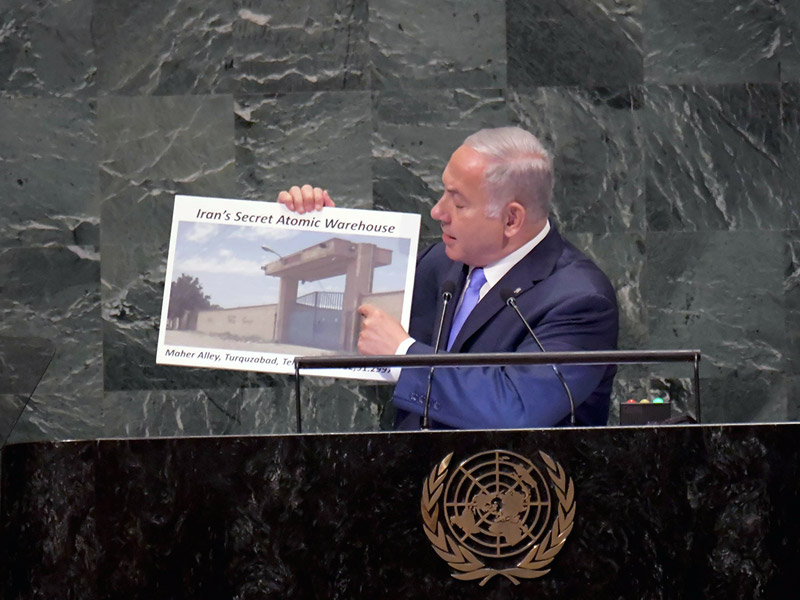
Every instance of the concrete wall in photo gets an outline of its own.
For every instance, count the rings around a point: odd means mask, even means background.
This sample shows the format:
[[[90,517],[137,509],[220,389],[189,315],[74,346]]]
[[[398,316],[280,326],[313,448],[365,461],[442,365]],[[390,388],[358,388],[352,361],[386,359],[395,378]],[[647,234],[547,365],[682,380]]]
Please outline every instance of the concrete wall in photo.
[[[362,303],[370,304],[375,306],[394,316],[399,319],[402,312],[403,292],[384,292],[382,293],[376,293],[362,296]]]
[[[208,333],[218,335],[227,335],[242,338],[255,338],[265,341],[273,341],[275,333],[276,305],[265,305],[227,309],[198,311],[196,331],[203,333]]]

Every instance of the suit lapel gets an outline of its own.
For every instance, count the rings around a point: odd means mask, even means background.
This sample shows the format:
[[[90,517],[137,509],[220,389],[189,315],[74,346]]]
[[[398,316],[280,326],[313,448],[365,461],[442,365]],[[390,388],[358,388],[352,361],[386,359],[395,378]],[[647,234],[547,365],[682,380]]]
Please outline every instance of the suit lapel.
[[[515,296],[528,290],[551,274],[563,249],[563,241],[554,226],[549,233],[529,254],[524,257],[506,273],[496,285],[492,287],[467,318],[450,351],[459,352],[467,340],[472,336],[490,319],[506,305],[502,297],[501,291],[507,289],[514,292]],[[452,322],[455,306],[455,302],[449,320],[444,331],[449,331],[449,326]],[[455,297],[460,298],[460,294]]]

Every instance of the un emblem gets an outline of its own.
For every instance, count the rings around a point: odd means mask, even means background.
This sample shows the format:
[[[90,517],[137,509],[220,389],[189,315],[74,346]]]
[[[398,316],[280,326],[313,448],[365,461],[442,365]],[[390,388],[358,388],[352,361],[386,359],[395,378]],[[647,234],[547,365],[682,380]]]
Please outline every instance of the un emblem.
[[[493,450],[470,456],[449,473],[452,452],[434,468],[424,483],[421,504],[424,531],[437,554],[456,571],[452,576],[461,580],[480,580],[480,586],[499,574],[518,585],[523,578],[538,578],[549,572],[548,566],[561,549],[572,528],[575,513],[574,486],[560,465],[543,452],[538,453],[545,467],[546,476],[533,462],[518,454],[503,450]]]

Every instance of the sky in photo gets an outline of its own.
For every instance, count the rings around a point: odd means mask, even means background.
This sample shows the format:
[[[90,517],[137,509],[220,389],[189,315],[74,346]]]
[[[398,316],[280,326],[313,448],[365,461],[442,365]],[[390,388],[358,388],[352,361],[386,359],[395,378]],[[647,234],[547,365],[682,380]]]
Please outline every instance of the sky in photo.
[[[172,282],[176,281],[183,273],[199,279],[205,294],[209,295],[211,303],[227,308],[277,303],[280,278],[265,276],[262,266],[279,259],[273,252],[262,249],[264,245],[282,257],[336,237],[356,243],[373,243],[392,252],[392,264],[375,269],[373,292],[395,291],[402,289],[405,281],[410,243],[408,239],[326,232],[302,231],[281,228],[215,224],[181,221],[179,225],[172,271]],[[300,283],[298,296],[317,291],[341,292],[344,288],[345,276],[339,276],[313,282]]]

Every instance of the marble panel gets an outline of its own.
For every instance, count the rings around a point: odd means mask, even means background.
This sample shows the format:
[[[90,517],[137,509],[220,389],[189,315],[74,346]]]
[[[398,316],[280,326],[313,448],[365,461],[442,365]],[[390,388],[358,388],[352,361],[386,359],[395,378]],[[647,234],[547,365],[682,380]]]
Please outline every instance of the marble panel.
[[[4,445],[9,435],[15,426],[21,414],[46,371],[55,353],[55,347],[53,343],[43,338],[26,336],[22,337],[0,336],[0,448]]]
[[[785,369],[786,373],[793,375],[800,375],[800,230],[790,230],[785,233],[785,266],[783,286],[785,309],[785,328],[788,344]]]
[[[213,96],[125,97],[108,97],[99,99],[97,132],[102,144],[102,154],[100,162],[100,196],[103,201],[129,188],[142,198],[150,192],[167,192],[229,197],[234,191],[233,107],[232,96]]]
[[[287,376],[273,387],[237,387],[193,389],[106,392],[102,405],[101,426],[94,437],[118,437],[122,438],[284,434],[296,432],[297,423],[294,384]],[[392,429],[394,413],[391,403],[392,386],[325,378],[304,377],[301,384],[301,425],[303,433],[358,432]]]
[[[393,429],[394,421],[394,410],[391,400],[393,386],[385,384],[367,384],[363,382],[304,377],[301,383],[302,417],[302,428],[304,433],[367,432]],[[290,427],[294,427],[292,419]]]
[[[374,133],[372,143],[374,204],[377,209],[418,213],[422,215],[421,248],[441,237],[440,227],[430,216],[430,210],[442,193],[441,175],[451,154],[467,136],[484,127],[497,127],[509,124],[509,115],[502,90],[473,90],[455,89],[451,90],[398,90],[375,92],[373,100]]]
[[[580,233],[576,234],[566,230],[564,236],[598,265],[608,276],[616,292],[620,318],[620,334],[618,348],[622,350],[639,350],[650,349],[647,312],[643,299],[642,276],[646,260],[646,247],[644,234],[638,233],[630,233],[598,236],[593,234]]]
[[[94,14],[92,29],[97,56],[98,86],[101,94],[129,96],[224,93],[232,91],[234,62],[233,49],[233,32],[234,10],[232,0],[176,0],[169,2],[140,2],[133,0],[106,0],[94,3]]]
[[[270,385],[273,380],[270,376],[252,374],[245,372],[190,368],[156,365],[155,358],[165,279],[172,216],[173,196],[167,192],[138,198],[139,190],[131,189],[104,203],[102,214],[102,288],[103,344],[106,390],[195,389],[213,389],[260,383]]]
[[[70,96],[91,97],[95,92],[96,59],[90,27],[95,3],[91,0],[38,0],[23,2],[16,0],[0,0],[0,96]]]
[[[51,243],[96,246],[99,242],[99,209],[96,198],[97,166],[99,147],[95,131],[96,107],[94,101],[63,98],[21,98],[17,99],[0,99],[0,120],[3,131],[0,137],[0,197],[4,203],[0,215],[0,246],[38,245]]]
[[[103,427],[100,418],[101,411],[100,394],[93,389],[91,394],[80,394],[72,390],[89,387],[88,377],[82,375],[62,378],[65,384],[58,393],[48,393],[45,380],[40,390],[28,401],[7,440],[8,445],[19,443],[53,441],[94,439],[102,435]],[[102,367],[95,365],[91,376],[94,389],[99,387],[102,373],[97,373]]]
[[[13,514],[14,518],[4,524],[3,532],[10,539],[20,535],[27,541],[11,550],[15,557],[31,562],[31,569],[4,577],[0,587],[0,594],[6,597],[68,597],[78,600],[97,599],[97,580],[93,577],[86,578],[87,573],[95,573],[102,558],[100,539],[102,532],[98,530],[96,513],[88,508],[96,502],[97,474],[95,459],[96,452],[94,444],[67,443],[54,445],[47,448],[37,447],[41,451],[7,467],[3,472],[3,488],[8,489],[8,482],[26,482],[30,487],[30,493],[16,499],[3,498],[3,515]],[[65,555],[75,556],[76,564],[66,565],[61,558]],[[0,557],[7,558],[10,547],[0,544]],[[44,520],[34,523],[35,515],[43,516]],[[54,490],[52,495],[42,493],[46,489]]]
[[[97,404],[102,394],[102,346],[99,304],[100,262],[98,253],[79,247],[54,246],[45,248],[9,248],[0,250],[0,279],[3,283],[0,298],[0,335],[46,338],[55,345],[55,355],[38,385],[28,406],[10,437],[10,441],[69,439],[84,437],[87,431],[96,431]]]
[[[784,280],[784,237],[782,232],[707,232],[703,233],[649,233],[646,238],[647,260],[642,279],[644,301],[648,315],[651,347],[700,349],[702,353],[701,374],[704,379],[743,377],[747,374],[762,372],[766,375],[778,372],[783,368],[786,351],[785,317],[782,285]]]
[[[34,336],[0,336],[0,394],[20,394],[28,397],[35,389],[45,372],[55,353],[55,345],[49,340]]]
[[[766,423],[787,421],[788,415],[788,401],[787,378],[780,373],[765,370],[757,372],[734,372],[731,376],[723,378],[702,378],[700,383],[703,415],[703,423]]]
[[[236,154],[236,168],[240,197],[254,199],[274,201],[280,190],[307,183],[326,188],[339,206],[351,208],[372,208],[370,153],[371,109],[369,92],[350,91],[346,92],[305,92],[266,96],[237,96],[235,108]]]
[[[781,81],[800,81],[800,0],[780,0],[783,8],[781,35],[782,45],[780,55]]]
[[[99,101],[98,131],[104,144],[101,165],[100,194],[104,202],[102,210],[103,296],[104,338],[106,389],[154,389],[184,387],[192,389],[220,385],[216,372],[156,366],[154,360],[168,249],[173,193],[231,197],[235,195],[232,102],[229,96],[185,97],[103,98]],[[236,386],[246,374],[221,374]]]
[[[793,421],[800,421],[800,376],[787,377],[787,411],[786,420]]]
[[[642,14],[643,0],[593,0],[589,2],[578,0],[542,0],[535,2],[523,0],[508,0],[506,10],[508,67],[508,84],[514,87],[573,85],[585,87],[608,86],[620,86],[643,83],[642,29]]]
[[[521,125],[537,135],[554,156],[555,179],[552,214],[564,231],[600,234],[614,232],[645,230],[643,143],[638,114],[642,107],[642,91],[639,87],[612,89],[544,88],[528,92],[513,92],[509,98],[510,111]]]
[[[644,59],[645,81],[661,83],[706,83],[779,82],[781,37],[780,26],[783,17],[782,3],[757,0],[740,0],[736,2],[721,2],[714,0],[649,0],[645,3],[643,17],[645,54]]]
[[[4,446],[9,436],[16,424],[28,401],[28,396],[17,394],[0,393],[0,449]]]
[[[506,39],[505,0],[446,0],[438,2],[423,0],[369,0],[369,33],[372,63],[372,89],[424,87],[465,87],[469,88],[504,87],[506,83]]]
[[[172,390],[116,392],[106,392],[103,405],[103,424],[105,436],[126,438],[137,437],[176,437],[294,433],[296,425],[294,395],[292,386],[268,388],[224,388],[197,390]]]
[[[786,184],[786,207],[787,211],[785,227],[789,229],[800,229],[800,153],[798,149],[800,145],[800,82],[783,84],[781,88],[781,133],[780,144],[781,152],[780,156],[782,171],[785,176]]]
[[[692,87],[647,86],[645,93],[644,125],[645,130],[647,167],[646,204],[648,227],[654,231],[691,231],[781,229],[785,227],[788,196],[788,178],[782,167],[780,139],[780,86],[766,84]]]
[[[323,90],[356,90],[369,88],[368,9],[367,0],[312,0],[308,2],[286,2],[278,3],[268,0],[234,0],[234,6],[237,13],[233,29],[237,90],[244,93],[260,93]]]

